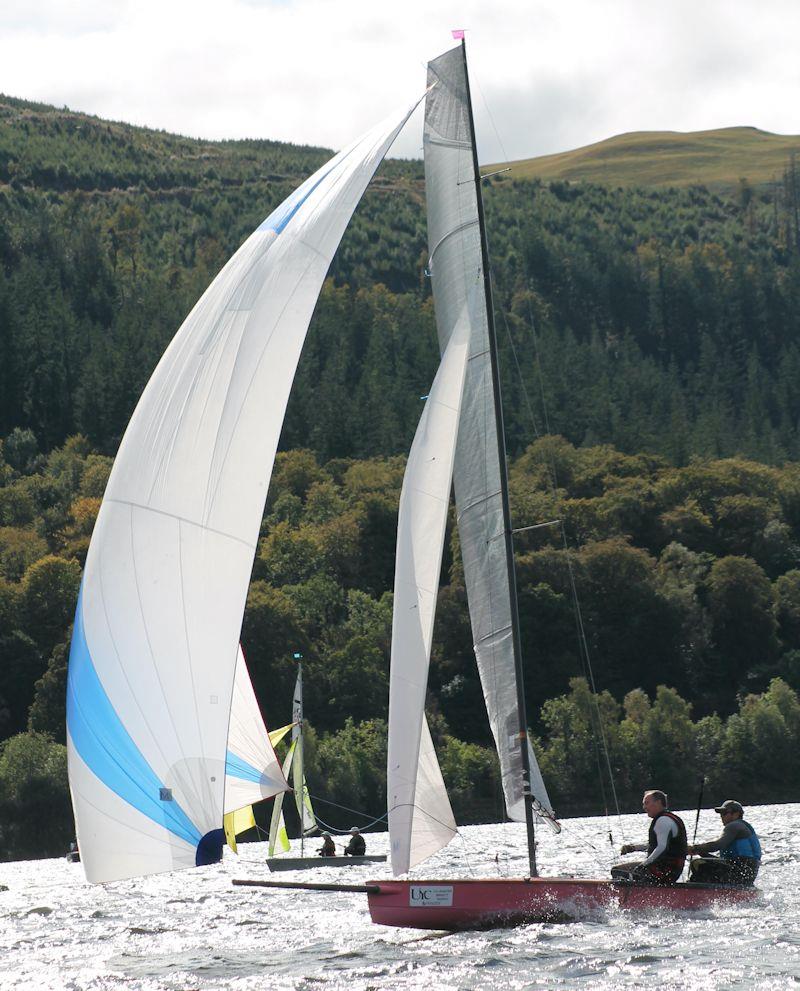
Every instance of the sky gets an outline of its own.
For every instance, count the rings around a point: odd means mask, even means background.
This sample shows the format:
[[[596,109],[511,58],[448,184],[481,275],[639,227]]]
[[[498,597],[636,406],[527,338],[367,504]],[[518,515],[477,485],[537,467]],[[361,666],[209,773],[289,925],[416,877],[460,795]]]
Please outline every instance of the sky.
[[[571,0],[400,0],[394,3],[355,0],[0,0],[0,93],[203,139],[264,138],[339,149],[397,108],[413,103],[424,90],[425,62],[453,45],[450,29],[465,28],[480,158],[485,164],[570,150],[624,132],[643,130],[693,131],[746,124],[782,134],[800,134],[800,2],[794,0]],[[418,112],[391,152],[400,157],[421,157],[421,116]]]

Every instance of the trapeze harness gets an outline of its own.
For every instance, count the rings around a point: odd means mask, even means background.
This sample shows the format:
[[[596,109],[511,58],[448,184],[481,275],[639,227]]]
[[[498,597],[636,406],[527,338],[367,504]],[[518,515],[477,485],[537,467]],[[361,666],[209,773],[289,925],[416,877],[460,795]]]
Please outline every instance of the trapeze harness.
[[[651,822],[648,835],[648,856],[653,853],[658,845],[655,827],[658,820],[663,817],[671,819],[677,827],[677,835],[669,835],[664,852],[654,861],[648,864],[644,868],[653,879],[668,883],[676,881],[682,872],[688,850],[687,834],[683,821],[676,815],[668,811],[663,811],[654,817]]]
[[[748,829],[750,835],[746,837],[739,837],[728,847],[720,851],[720,858],[727,861],[743,859],[761,861],[762,853],[760,842],[753,827],[743,819],[739,822]]]
[[[725,849],[720,850],[720,859],[728,864],[732,870],[734,876],[740,883],[749,884],[753,883],[759,871],[762,853],[760,842],[753,827],[744,820],[740,820],[741,825],[747,828],[749,835],[745,837],[739,837]]]

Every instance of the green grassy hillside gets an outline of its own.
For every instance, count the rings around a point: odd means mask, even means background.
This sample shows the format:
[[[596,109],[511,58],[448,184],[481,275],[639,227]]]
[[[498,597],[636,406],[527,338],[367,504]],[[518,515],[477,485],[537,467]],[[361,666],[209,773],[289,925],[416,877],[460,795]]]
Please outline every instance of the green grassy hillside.
[[[722,129],[687,133],[648,131],[623,134],[575,150],[510,163],[513,177],[593,182],[612,185],[679,186],[698,184],[719,188],[735,186],[743,177],[752,185],[763,185],[780,180],[790,155],[800,153],[800,136],[772,134],[753,127],[733,127]],[[486,172],[504,165],[486,166]]]

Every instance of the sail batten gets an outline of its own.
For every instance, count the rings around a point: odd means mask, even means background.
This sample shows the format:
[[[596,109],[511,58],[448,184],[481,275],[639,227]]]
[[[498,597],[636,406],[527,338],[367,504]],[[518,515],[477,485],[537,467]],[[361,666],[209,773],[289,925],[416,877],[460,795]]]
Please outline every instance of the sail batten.
[[[82,861],[90,881],[106,881],[214,862],[222,853],[228,735],[239,635],[260,523],[289,393],[310,319],[329,264],[356,204],[412,108],[392,116],[318,170],[272,213],[232,256],[190,312],[153,373],[132,416],[116,458],[88,552],[76,615],[68,678],[67,735],[70,784]],[[89,711],[82,693],[96,686],[97,707]]]

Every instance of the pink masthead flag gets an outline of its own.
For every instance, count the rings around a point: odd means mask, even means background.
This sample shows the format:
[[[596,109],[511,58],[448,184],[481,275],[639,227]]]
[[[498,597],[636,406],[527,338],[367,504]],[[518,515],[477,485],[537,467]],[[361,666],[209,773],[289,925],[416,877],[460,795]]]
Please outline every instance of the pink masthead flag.
[[[465,35],[465,29],[452,29],[452,35],[453,39],[458,40],[463,40]]]

